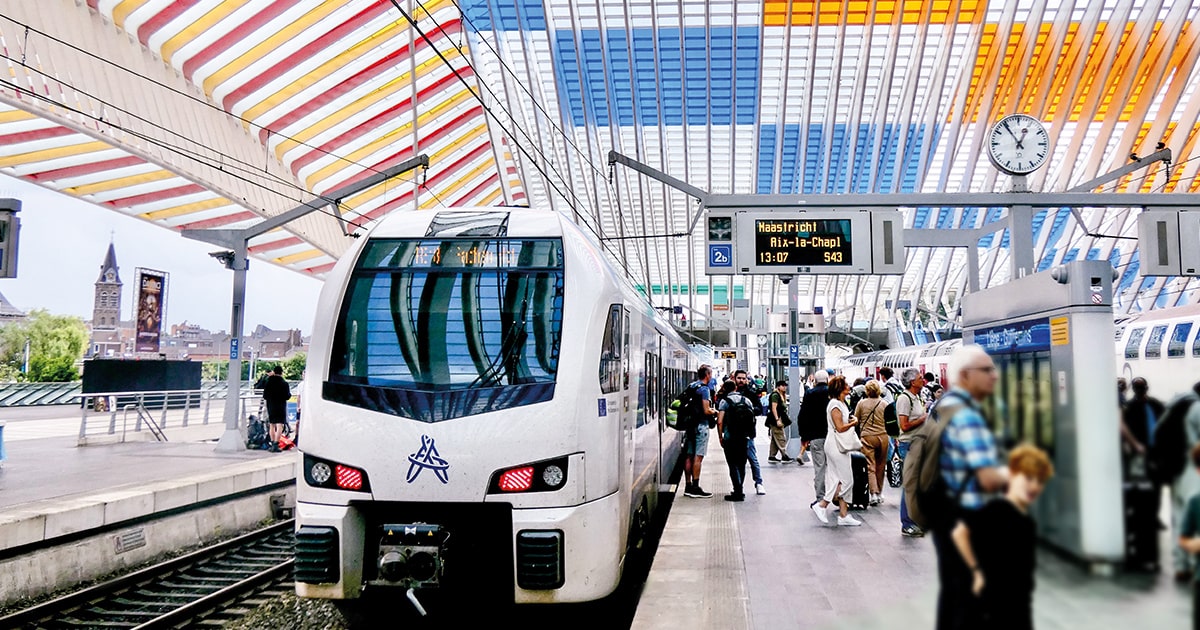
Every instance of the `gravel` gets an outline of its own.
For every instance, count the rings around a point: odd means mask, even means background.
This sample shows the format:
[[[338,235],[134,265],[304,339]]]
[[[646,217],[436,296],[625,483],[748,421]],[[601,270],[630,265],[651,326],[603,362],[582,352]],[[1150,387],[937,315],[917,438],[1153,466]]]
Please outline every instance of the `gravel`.
[[[347,628],[339,611],[327,601],[299,598],[293,593],[287,593],[262,605],[241,619],[224,625],[225,630],[346,630]]]

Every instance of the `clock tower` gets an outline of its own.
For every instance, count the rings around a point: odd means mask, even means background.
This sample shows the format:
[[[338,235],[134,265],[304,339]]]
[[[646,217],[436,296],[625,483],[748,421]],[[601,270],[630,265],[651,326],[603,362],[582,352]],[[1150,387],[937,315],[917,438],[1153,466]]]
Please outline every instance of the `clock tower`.
[[[95,285],[94,308],[92,323],[92,330],[114,330],[118,328],[120,321],[122,283],[119,277],[114,245],[111,241],[101,268],[100,275]]]

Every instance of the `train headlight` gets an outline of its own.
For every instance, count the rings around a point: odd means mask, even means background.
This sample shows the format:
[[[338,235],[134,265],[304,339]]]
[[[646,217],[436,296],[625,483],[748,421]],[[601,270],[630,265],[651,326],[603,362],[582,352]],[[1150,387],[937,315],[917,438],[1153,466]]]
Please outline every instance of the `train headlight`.
[[[316,462],[310,470],[310,475],[313,481],[317,484],[322,485],[328,482],[332,475],[332,471],[329,465],[323,462]]]
[[[563,488],[568,478],[568,457],[562,457],[549,460],[522,464],[499,470],[493,473],[487,492],[494,494],[507,494],[556,491]]]
[[[559,466],[552,464],[545,467],[542,473],[542,479],[545,484],[551,488],[557,488],[561,486],[565,479],[565,473]]]

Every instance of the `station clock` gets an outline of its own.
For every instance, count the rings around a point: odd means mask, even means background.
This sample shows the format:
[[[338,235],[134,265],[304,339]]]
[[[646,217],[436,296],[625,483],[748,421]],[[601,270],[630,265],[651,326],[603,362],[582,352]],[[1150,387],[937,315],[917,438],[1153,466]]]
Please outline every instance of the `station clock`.
[[[1050,151],[1050,139],[1047,131],[1041,122],[1027,114],[1014,114],[1001,119],[992,128],[988,138],[988,156],[992,164],[1001,171],[1010,175],[1024,176],[1034,171],[1047,162]]]

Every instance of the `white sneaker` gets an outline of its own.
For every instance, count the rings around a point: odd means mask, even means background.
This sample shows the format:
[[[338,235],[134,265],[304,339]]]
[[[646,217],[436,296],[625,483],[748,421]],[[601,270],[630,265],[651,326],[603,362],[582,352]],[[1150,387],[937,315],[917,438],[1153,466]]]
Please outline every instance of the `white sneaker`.
[[[821,523],[828,525],[830,522],[828,512],[827,513],[828,507],[824,508],[820,506],[819,502],[817,502],[809,506]]]
[[[838,526],[861,526],[862,522],[853,516],[848,514],[847,516],[843,517],[839,516],[837,522]]]
[[[764,490],[763,484],[760,483],[756,483],[755,486],[756,494],[759,495],[765,495],[766,493],[765,488]]]

